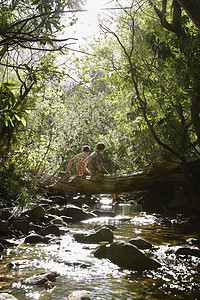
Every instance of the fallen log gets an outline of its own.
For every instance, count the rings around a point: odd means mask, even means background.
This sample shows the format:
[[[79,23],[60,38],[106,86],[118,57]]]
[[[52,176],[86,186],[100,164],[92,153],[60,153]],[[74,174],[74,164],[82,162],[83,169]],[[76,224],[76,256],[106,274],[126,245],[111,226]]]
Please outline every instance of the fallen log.
[[[70,177],[64,172],[59,172],[59,179],[53,184],[48,187],[49,191],[56,193],[79,192],[83,194],[118,194],[126,192],[140,191],[145,190],[151,190],[155,188],[186,186],[187,180],[181,169],[180,163],[175,160],[170,159],[165,156],[159,156],[153,160],[150,164],[141,171],[122,174],[99,174],[95,176],[77,177],[79,176]]]

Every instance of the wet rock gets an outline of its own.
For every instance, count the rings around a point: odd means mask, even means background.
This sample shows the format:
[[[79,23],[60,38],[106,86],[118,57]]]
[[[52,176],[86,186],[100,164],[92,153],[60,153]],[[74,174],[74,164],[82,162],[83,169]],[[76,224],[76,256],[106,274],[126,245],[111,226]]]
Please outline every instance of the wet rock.
[[[17,300],[17,298],[8,293],[0,293],[0,300]]]
[[[99,210],[95,210],[91,212],[94,214],[98,217],[111,217],[111,218],[116,216],[116,213],[111,211],[103,211]]]
[[[16,230],[18,230],[22,232],[23,233],[27,234],[30,228],[30,224],[29,220],[25,217],[23,218],[17,219],[13,221],[13,228]]]
[[[58,226],[54,225],[50,225],[46,227],[39,231],[38,234],[42,235],[43,236],[50,235],[48,234],[53,234],[57,236],[60,236],[60,228],[59,230]]]
[[[91,253],[97,258],[101,258],[99,259],[103,258],[106,258],[107,253],[107,249],[108,249],[106,245],[102,245],[98,247]]]
[[[36,207],[29,211],[29,214],[32,218],[37,219],[42,219],[45,215],[45,211],[43,207],[39,206]]]
[[[142,271],[142,270],[153,269],[157,268],[161,266],[158,262],[150,258],[139,250],[137,247],[129,243],[123,242],[113,242],[107,250],[106,257],[113,263],[124,269]]]
[[[63,196],[55,195],[57,196],[52,196],[49,198],[52,202],[53,204],[64,205],[68,202],[67,201]]]
[[[96,243],[105,242],[112,243],[113,239],[113,232],[108,228],[104,227],[99,230],[98,231],[87,234],[82,234],[80,233],[74,234],[74,237],[77,242],[84,243]]]
[[[13,241],[5,239],[0,239],[0,243],[6,248],[13,247],[14,246],[18,246],[19,243],[13,240]]]
[[[175,253],[176,255],[191,256],[200,257],[200,249],[193,248],[187,247],[182,247],[178,249]]]
[[[74,205],[67,205],[64,209],[60,211],[60,215],[64,215],[65,216],[70,217],[74,220],[79,221],[81,221],[96,217],[97,216],[93,214],[85,211],[82,209]]]
[[[75,291],[71,293],[67,298],[67,300],[92,300],[92,299],[89,292],[87,291]]]
[[[52,234],[48,235],[47,234],[44,238],[44,243],[48,244],[52,243],[50,244],[60,244],[60,242],[59,238]]]
[[[129,244],[130,242],[133,246],[134,245],[139,249],[150,249],[152,248],[152,244],[145,240],[139,237],[135,238],[131,238],[133,239],[129,240]]]
[[[4,221],[5,220],[0,220],[0,236],[10,236],[11,232],[10,228],[9,227],[8,222]]]
[[[68,224],[68,223],[72,223],[73,220],[72,217],[62,216],[63,215],[60,216],[64,222]]]
[[[30,228],[31,232],[32,230],[36,232],[37,234],[42,228],[42,226],[36,224],[30,223]]]
[[[25,284],[30,285],[35,285],[42,286],[46,283],[50,281],[55,281],[56,279],[59,275],[57,272],[53,271],[51,273],[51,271],[49,272],[38,274],[26,279],[24,282]]]
[[[53,219],[52,218],[51,223],[53,225],[63,225],[63,219],[61,217],[57,217]]]
[[[40,220],[44,221],[44,223],[46,223],[50,222],[57,217],[55,216],[57,215],[47,214],[46,212],[45,216]]]
[[[53,207],[50,208],[46,210],[46,214],[53,215],[57,215],[58,211],[58,209]]]
[[[12,212],[10,211],[11,210],[6,208],[1,210],[1,214],[0,218],[3,220],[7,220],[12,216]]]
[[[25,238],[24,242],[27,243],[33,244],[38,243],[43,243],[44,241],[44,237],[38,234],[31,234]]]

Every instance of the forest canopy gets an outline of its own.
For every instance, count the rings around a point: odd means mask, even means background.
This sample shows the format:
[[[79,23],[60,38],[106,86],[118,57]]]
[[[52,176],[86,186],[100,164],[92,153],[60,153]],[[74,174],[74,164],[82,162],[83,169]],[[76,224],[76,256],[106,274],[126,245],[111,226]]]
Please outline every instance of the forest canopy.
[[[107,144],[103,162],[110,173],[123,173],[143,168],[154,156],[164,151],[173,155],[184,165],[188,161],[198,159],[200,152],[200,38],[199,31],[200,1],[167,0],[113,1],[103,5],[95,20],[99,30],[80,37],[76,28],[84,14],[88,13],[85,1],[66,1],[62,0],[44,1],[11,0],[0,2],[0,68],[1,72],[0,93],[0,164],[2,197],[24,200],[27,194],[38,180],[48,180],[60,171],[64,171],[70,158],[81,151],[83,145],[88,143],[93,150],[99,140]],[[85,38],[84,43],[79,42]]]

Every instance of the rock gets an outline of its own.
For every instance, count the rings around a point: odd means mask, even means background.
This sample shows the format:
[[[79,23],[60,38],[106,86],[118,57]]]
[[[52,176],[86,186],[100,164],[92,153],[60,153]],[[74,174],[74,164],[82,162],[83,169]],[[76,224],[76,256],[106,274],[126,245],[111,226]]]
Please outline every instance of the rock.
[[[17,298],[8,293],[0,293],[0,300],[17,300]]]
[[[1,212],[1,219],[4,220],[8,220],[12,215],[12,211],[11,213],[10,209],[6,208],[4,209],[2,209]]]
[[[71,217],[73,220],[78,221],[86,220],[92,218],[96,217],[97,216],[91,213],[87,212],[86,212],[80,208],[74,205],[67,205],[64,209],[60,211],[60,215],[65,215],[63,216]]]
[[[112,243],[113,239],[113,233],[109,228],[103,227],[101,229],[95,232],[94,232],[87,234],[78,234],[80,233],[74,234],[74,237],[77,242],[84,243],[92,243],[97,244],[95,243],[105,242]]]
[[[0,236],[10,236],[11,232],[11,230],[9,228],[8,222],[0,220]]]
[[[31,234],[25,238],[24,242],[27,243],[34,243],[32,244],[39,243],[43,243],[44,241],[44,237],[38,234]]]
[[[131,238],[133,239],[129,240],[129,244],[130,242],[131,244],[136,246],[137,248],[142,249],[150,249],[152,248],[152,244],[145,240],[139,237],[135,238]]]
[[[31,223],[30,224],[30,230],[32,230],[36,232],[37,234],[42,228],[42,226]]]
[[[63,215],[60,216],[64,222],[68,224],[68,223],[72,223],[73,220],[72,217],[62,216]]]
[[[37,285],[41,286],[50,281],[55,281],[56,279],[59,275],[57,272],[53,271],[51,273],[51,271],[49,272],[38,274],[26,279],[24,282],[25,284],[30,285]]]
[[[46,214],[55,215],[57,215],[58,211],[59,210],[53,207],[50,208],[46,210]]]
[[[107,254],[107,249],[108,249],[106,245],[102,245],[98,247],[92,252],[95,257],[100,258],[106,258]]]
[[[18,230],[22,232],[23,233],[27,234],[30,228],[30,224],[28,219],[25,217],[23,218],[17,219],[13,221],[13,228],[16,230]]]
[[[50,225],[40,230],[38,233],[39,234],[43,236],[50,235],[48,234],[53,234],[57,236],[60,236],[60,228],[59,230],[58,226],[54,225]]]
[[[29,211],[29,215],[35,219],[42,219],[45,215],[45,211],[43,207],[39,206],[36,207]]]
[[[191,256],[200,257],[200,249],[186,247],[182,247],[178,249],[175,253],[177,255],[182,255],[186,256],[190,255]]]
[[[150,258],[139,250],[137,247],[129,243],[123,242],[113,242],[110,246],[109,248],[108,246],[106,257],[113,263],[124,269],[141,271],[144,270],[149,269],[153,269],[157,268],[161,266],[158,262]]]
[[[87,291],[75,291],[71,293],[67,298],[67,300],[92,300],[91,296],[90,298],[90,293]]]

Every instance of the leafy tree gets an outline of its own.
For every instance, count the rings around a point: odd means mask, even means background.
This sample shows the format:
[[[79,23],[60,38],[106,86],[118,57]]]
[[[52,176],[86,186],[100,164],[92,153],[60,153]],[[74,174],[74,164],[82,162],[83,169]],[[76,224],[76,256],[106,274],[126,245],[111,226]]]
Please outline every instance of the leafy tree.
[[[14,142],[15,135],[17,134],[17,126],[20,122],[25,125],[26,110],[32,107],[31,101],[28,98],[29,94],[33,87],[42,76],[46,76],[47,71],[55,72],[46,65],[41,66],[40,61],[46,53],[64,50],[71,41],[77,40],[73,37],[57,37],[61,34],[64,27],[61,20],[63,14],[71,11],[75,8],[79,8],[80,1],[64,1],[60,0],[48,1],[31,1],[23,0],[17,1],[13,0],[11,1],[1,1],[0,12],[0,62],[1,70],[0,97],[1,101],[0,120],[0,138],[2,165],[6,158],[5,154],[9,152],[10,144]],[[71,15],[68,22],[72,24],[73,16]],[[65,11],[66,6],[69,10]]]

